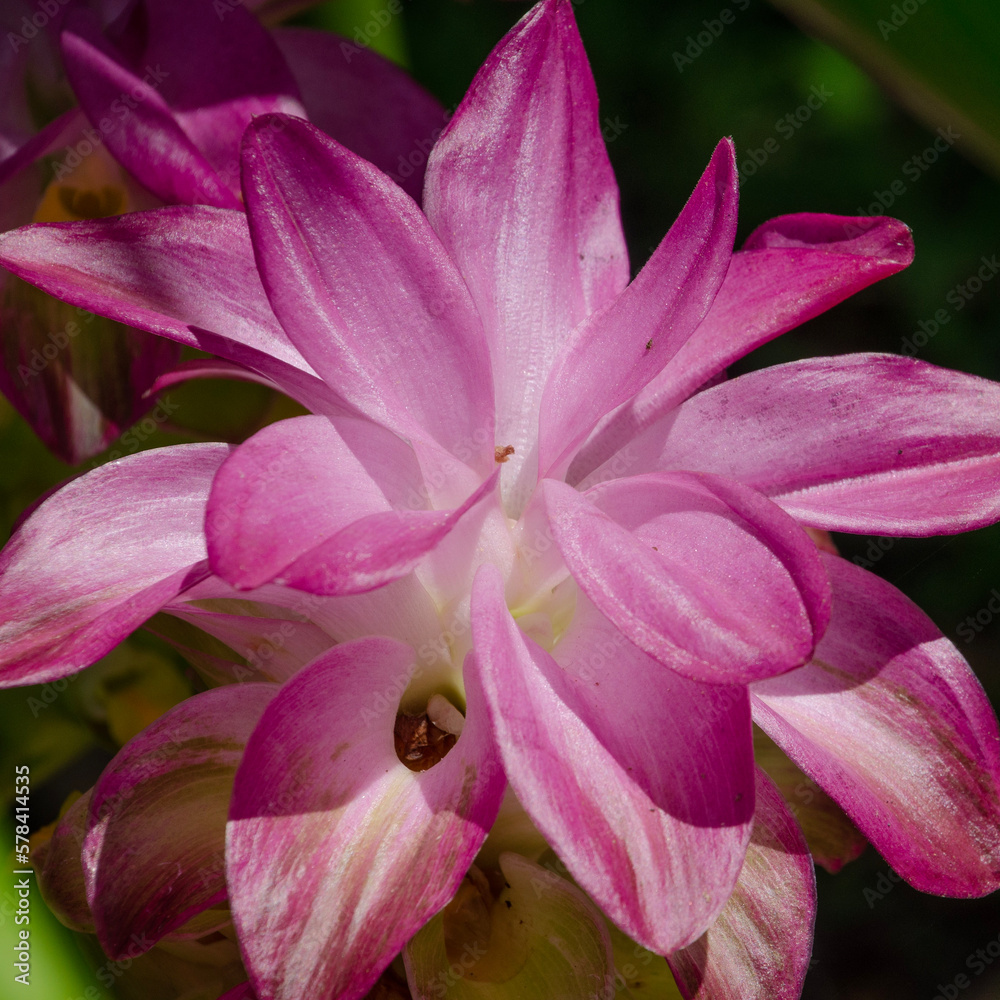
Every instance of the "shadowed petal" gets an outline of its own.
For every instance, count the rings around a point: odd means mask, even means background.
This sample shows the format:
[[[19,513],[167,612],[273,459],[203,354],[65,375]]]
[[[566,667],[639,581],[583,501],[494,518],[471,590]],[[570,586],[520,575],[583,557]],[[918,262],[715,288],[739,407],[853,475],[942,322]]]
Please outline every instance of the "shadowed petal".
[[[811,953],[816,907],[815,873],[801,833],[772,782],[758,769],[756,788],[756,809],[752,835],[738,883],[718,919],[699,941],[667,958],[685,1000],[799,1000]]]
[[[737,222],[738,184],[733,141],[723,139],[682,212],[645,267],[611,307],[589,320],[566,342],[548,377],[542,399],[539,447],[539,473],[559,478],[575,451],[600,418],[628,400],[648,384],[683,345],[707,313],[725,277],[733,249]]]
[[[239,665],[234,659],[230,678],[234,675],[237,680],[257,679],[279,682],[286,680],[334,644],[334,640],[312,623],[292,618],[277,618],[210,612],[186,603],[177,603],[166,609],[170,615],[199,629],[223,643],[250,664],[240,672]],[[185,635],[162,625],[154,630],[181,648]]]
[[[39,889],[46,904],[64,925],[74,930],[90,934],[94,934],[94,922],[87,899],[85,879],[81,861],[81,851],[86,831],[92,789],[75,801],[57,823],[50,839],[33,850],[32,864],[36,873]]]
[[[412,935],[452,897],[497,813],[505,784],[494,752],[483,705],[471,691],[465,728],[450,753],[427,771],[413,773],[396,756],[393,733],[399,698],[416,666],[413,648],[388,639],[368,638],[337,646],[287,683],[266,712],[249,744],[237,777],[227,836],[227,874],[232,908],[252,983],[264,1000],[353,1000],[362,996]]]
[[[150,396],[158,374],[176,364],[180,351],[179,346],[159,337],[112,322],[52,298],[13,275],[0,272],[0,328],[2,332],[0,389],[48,448],[69,464],[76,465],[103,451],[157,403]]]
[[[284,28],[272,32],[298,83],[308,119],[339,142],[383,170],[417,201],[421,198],[426,163],[431,146],[444,129],[448,116],[441,104],[402,69],[370,49],[360,47],[324,31]]]
[[[996,717],[981,687],[961,655],[920,610],[891,585],[837,557],[823,555],[834,587],[833,616],[812,664],[792,673],[753,686],[754,719],[800,768],[837,800],[864,834],[900,875],[921,891],[950,896],[981,896],[1000,887],[1000,746]]]
[[[559,662],[521,632],[504,603],[502,580],[494,567],[480,569],[473,594],[473,630],[476,662],[508,778],[520,802],[576,879],[615,924],[652,950],[665,953],[690,943],[703,933],[725,904],[742,865],[753,812],[752,746],[745,688],[696,684],[666,670],[636,649],[594,610],[579,606],[570,631],[555,648]]]
[[[257,1000],[257,997],[248,981],[237,986],[221,996],[218,1000]]]
[[[497,442],[516,448],[510,463],[511,489],[525,476],[521,489],[535,482],[537,419],[545,380],[570,332],[590,315],[612,302],[628,283],[628,261],[618,213],[618,191],[601,133],[596,90],[570,2],[547,0],[531,10],[490,55],[432,153],[425,186],[425,211],[465,278],[483,321],[492,359],[497,399]]]
[[[432,440],[446,450],[469,448],[472,466],[486,476],[493,465],[493,395],[488,358],[477,313],[458,271],[416,204],[381,172],[304,121],[288,117],[261,116],[251,124],[243,144],[244,191],[255,254],[269,300],[288,335],[314,368],[359,411],[406,437]]]
[[[814,860],[833,875],[841,870],[845,864],[859,857],[867,846],[867,841],[836,802],[792,762],[782,750],[756,726],[754,736],[754,754],[756,763],[775,784],[781,793],[789,810],[801,829]]]
[[[157,84],[183,129],[234,193],[239,193],[239,148],[243,133],[253,117],[276,112],[301,115],[303,111],[294,74],[271,34],[239,4],[228,5],[224,15],[203,0],[143,0],[147,18],[148,45],[142,57],[161,78]]]
[[[224,868],[225,823],[232,783],[246,742],[278,687],[266,684],[240,684],[206,691],[176,706],[125,745],[103,773],[91,796],[88,832],[82,849],[88,896],[102,946],[111,958],[133,957],[136,937],[149,947],[193,917],[226,900]],[[229,913],[221,910],[220,924],[229,923]]]
[[[194,444],[144,452],[103,466],[69,483],[42,503],[18,529],[0,557],[0,658],[2,687],[42,682],[74,673],[98,659],[195,580],[208,574],[203,526],[205,508],[212,477],[230,450],[225,444]]]
[[[44,157],[57,152],[69,141],[76,137],[86,125],[86,119],[79,108],[72,108],[59,116],[18,146],[16,150],[0,160],[0,185],[5,185],[22,171]],[[33,206],[28,206],[27,214],[30,219]],[[5,191],[3,195],[7,196],[9,192]]]
[[[0,264],[55,297],[122,322],[213,353],[268,376],[292,396],[322,412],[344,412],[331,391],[323,385],[278,324],[260,284],[244,213],[199,206],[179,206],[103,220],[30,226],[0,236]]]
[[[564,484],[545,479],[541,487],[555,540],[578,585],[630,640],[659,661],[695,680],[741,684],[795,668],[808,659],[825,627],[829,612],[829,589],[813,543],[790,517],[757,492],[718,477],[678,473],[646,475],[611,481],[582,494]]]
[[[237,4],[226,9],[224,18],[205,0],[144,0],[134,15],[148,44],[134,61],[118,51],[101,35],[97,20],[74,11],[62,36],[63,55],[70,81],[90,121],[99,127],[101,137],[118,161],[145,186],[167,202],[239,208],[239,150],[241,135],[253,116],[271,112],[302,114],[294,79],[275,42],[255,18]]]
[[[753,372],[696,395],[632,445],[641,456],[636,465],[704,470],[734,478],[765,493],[802,523],[828,530],[918,536],[963,531],[993,523],[1000,515],[1000,387],[996,383],[907,358],[888,355],[860,354],[802,361]]]
[[[109,127],[100,134],[118,161],[148,189],[168,203],[207,204],[236,209],[241,206],[236,192],[226,184],[181,126],[149,76],[137,75],[122,63],[120,56],[101,35],[97,24],[88,16],[70,18],[71,27],[61,35],[63,62],[74,91],[91,121],[105,122]]]

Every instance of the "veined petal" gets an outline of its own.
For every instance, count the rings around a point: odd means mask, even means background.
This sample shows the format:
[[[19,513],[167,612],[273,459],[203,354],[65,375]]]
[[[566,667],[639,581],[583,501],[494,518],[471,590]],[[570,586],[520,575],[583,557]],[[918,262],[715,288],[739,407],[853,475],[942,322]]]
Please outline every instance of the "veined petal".
[[[338,427],[360,439],[352,446],[329,420],[322,417],[300,417],[269,426],[234,452],[217,476],[209,503],[206,527],[211,565],[217,574],[240,588],[251,589],[272,581],[314,593],[332,595],[361,593],[408,573],[420,558],[441,542],[463,514],[494,490],[499,469],[455,510],[423,510],[419,473],[412,450],[387,430],[355,421],[341,421]]]
[[[201,206],[178,206],[103,220],[37,225],[0,235],[0,264],[57,298],[130,325],[212,353],[265,375],[293,396],[319,412],[344,412],[330,389],[326,388],[290,341],[271,310],[258,276],[244,213]]]
[[[505,605],[502,578],[492,566],[481,568],[473,594],[473,632],[479,676],[508,778],[524,808],[577,880],[611,920],[653,951],[665,953],[691,943],[705,931],[726,903],[742,864],[753,814],[753,764],[746,689],[694,683],[660,667],[632,645],[580,597],[574,623],[555,649],[559,662],[520,631]]]
[[[837,557],[823,555],[833,586],[833,612],[830,626],[809,666],[752,687],[755,720],[800,767],[837,800],[865,835],[900,875],[921,891],[950,896],[979,896],[1000,887],[1000,740],[996,717],[978,681],[960,654],[921,611],[889,583]]]
[[[443,106],[405,71],[369,48],[363,48],[327,32],[283,27],[272,32],[299,85],[307,118],[323,131],[388,174],[418,202],[421,197],[426,164],[430,148],[446,126],[447,115]]]
[[[471,690],[466,725],[456,744],[442,761],[420,774],[409,770],[396,755],[392,736],[400,695],[414,672],[414,650],[391,639],[368,638],[338,646],[287,683],[266,712],[249,744],[237,777],[227,836],[227,876],[233,913],[253,985],[263,1000],[353,1000],[363,995],[410,937],[452,897],[496,815],[505,783],[495,756],[484,707]]]
[[[302,120],[264,115],[250,126],[243,144],[244,193],[256,258],[271,305],[292,341],[325,379],[359,411],[406,437],[432,440],[447,450],[468,449],[471,465],[486,476],[494,465],[493,391],[479,317],[461,277],[417,205],[379,170]]]
[[[209,489],[214,474],[230,451],[227,445],[195,444],[144,452],[107,464],[73,481],[48,498],[19,528],[0,556],[0,658],[2,687],[47,681],[74,673],[101,657],[190,584],[208,573],[203,525]]]
[[[618,212],[618,191],[601,133],[596,90],[569,0],[546,0],[534,7],[492,52],[432,153],[425,183],[425,211],[466,280],[484,324],[492,361],[498,413],[497,443],[514,446],[507,491],[528,493],[535,482],[537,422],[545,380],[570,332],[590,315],[613,302],[629,282],[628,260]]]
[[[1000,387],[994,382],[902,357],[872,353],[806,360],[753,372],[696,395],[633,443],[637,467],[698,469],[730,477],[762,491],[802,523],[827,530],[917,536],[952,533],[991,524],[1000,516]]]
[[[601,417],[633,397],[656,376],[684,344],[704,318],[724,280],[732,254],[737,222],[738,182],[733,141],[722,140],[682,212],[645,267],[611,307],[581,325],[563,347],[547,379],[542,399],[539,445],[539,474],[560,478],[575,451]]]
[[[244,745],[279,687],[267,684],[240,684],[206,691],[180,703],[126,744],[103,773],[91,796],[88,831],[82,850],[88,897],[102,946],[111,958],[134,957],[136,936],[149,947],[193,917],[226,899],[224,852],[226,819],[232,785]],[[228,913],[222,914],[222,924],[228,923]]]
[[[816,907],[815,875],[809,852],[797,826],[772,782],[758,769],[756,788],[756,807],[753,830],[744,865],[732,895],[713,926],[693,945],[667,957],[685,1000],[799,1000],[811,953]]]
[[[574,461],[568,481],[576,484],[644,429],[719,375],[726,367],[760,345],[822,313],[867,286],[908,266],[913,258],[913,237],[905,224],[887,217],[859,218],[803,213],[771,219],[752,233],[741,250],[732,256],[726,277],[705,319],[654,380],[601,426]]]
[[[724,683],[743,683],[789,670],[807,661],[829,618],[829,588],[814,545],[799,525],[759,493],[720,477],[674,473],[638,476],[604,483],[583,494],[555,480],[545,480],[541,486],[555,541],[580,587],[629,639],[655,659],[695,680]]]
[[[352,523],[299,558],[276,578],[277,583],[316,594],[339,595],[360,594],[383,586],[405,575],[417,567],[423,558],[445,540],[464,515],[495,493],[500,474],[498,470],[455,510],[395,510],[369,515]]]

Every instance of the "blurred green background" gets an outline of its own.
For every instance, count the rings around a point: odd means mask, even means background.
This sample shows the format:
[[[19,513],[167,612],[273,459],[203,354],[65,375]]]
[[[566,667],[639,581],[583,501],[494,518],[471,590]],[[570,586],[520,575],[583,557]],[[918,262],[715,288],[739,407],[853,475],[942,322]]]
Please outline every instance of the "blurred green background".
[[[868,69],[810,35],[763,0],[697,0],[680,4],[653,0],[581,0],[575,7],[601,95],[611,158],[617,172],[634,270],[641,266],[679,211],[720,137],[734,136],[742,175],[740,239],[772,216],[800,211],[894,215],[912,226],[918,254],[912,267],[760,350],[738,366],[740,371],[810,356],[862,351],[908,352],[933,363],[1000,380],[1000,275],[972,293],[966,283],[1000,251],[1000,182],[989,170],[996,127],[991,105],[1000,99],[992,50],[1000,36],[1000,13],[987,5],[955,0],[949,10],[963,29],[952,39],[932,22],[933,6],[921,6],[879,45],[879,20],[892,17],[893,4],[861,0],[840,4],[854,21],[827,21],[820,4],[782,0],[782,6],[804,10],[810,27],[826,26]],[[809,1000],[931,1000],[964,972],[970,981],[959,993],[966,1000],[1000,998],[1000,961],[973,975],[966,959],[1000,937],[1000,896],[974,901],[939,900],[886,880],[887,865],[871,849],[835,877],[819,871],[819,912],[814,960],[804,995]],[[859,558],[914,599],[967,656],[993,700],[1000,705],[1000,617],[983,613],[972,640],[958,626],[984,609],[1000,586],[999,527],[950,538],[886,542],[852,536],[836,538],[845,557]],[[403,63],[450,108],[456,105],[489,50],[529,4],[488,1],[407,0],[404,13],[371,42]],[[114,748],[106,719],[60,702],[47,711],[43,728],[26,707],[30,691],[3,693],[3,766],[28,761],[37,771],[34,824],[49,822],[72,787],[85,787]],[[143,448],[203,437],[239,438],[276,415],[273,401],[257,387],[198,382],[172,391],[180,427],[160,427],[142,442]],[[24,425],[6,409],[0,412],[0,485],[4,531],[28,503],[71,471],[47,455]],[[304,16],[303,22],[333,26],[352,37],[384,0],[341,1]],[[94,979],[71,978],[31,994],[50,1000],[74,1000]],[[929,115],[964,136],[952,149],[925,156],[936,137]],[[73,943],[57,937],[51,947],[68,955]],[[813,94],[816,107],[789,122]],[[0,976],[0,1000],[16,994]],[[165,697],[162,677],[149,698]],[[947,99],[927,101],[936,86]],[[0,920],[0,945],[11,927]],[[948,79],[965,83],[947,94]]]

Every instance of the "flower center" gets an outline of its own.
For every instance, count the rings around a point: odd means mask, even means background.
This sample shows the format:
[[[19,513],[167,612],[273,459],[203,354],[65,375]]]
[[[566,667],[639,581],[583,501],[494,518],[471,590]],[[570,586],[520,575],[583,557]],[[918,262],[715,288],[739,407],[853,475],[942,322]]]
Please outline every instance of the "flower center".
[[[409,769],[416,772],[428,770],[443,759],[455,745],[464,725],[465,720],[461,713],[449,701],[439,694],[435,694],[429,699],[426,712],[415,715],[401,713],[397,715],[394,728],[394,741],[397,757]]]
[[[107,217],[135,210],[123,173],[119,165],[101,148],[83,159],[74,169],[61,171],[59,178],[49,183],[34,213],[33,222],[58,222],[86,220]]]

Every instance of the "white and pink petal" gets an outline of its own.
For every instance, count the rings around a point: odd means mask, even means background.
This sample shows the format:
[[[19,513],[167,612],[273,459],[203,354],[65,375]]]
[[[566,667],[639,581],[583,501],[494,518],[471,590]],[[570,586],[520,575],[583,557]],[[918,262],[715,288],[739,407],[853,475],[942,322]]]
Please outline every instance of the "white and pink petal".
[[[996,717],[983,689],[962,656],[923,613],[889,583],[837,557],[824,555],[834,594],[832,621],[809,666],[751,687],[755,720],[795,763],[839,803],[862,832],[901,876],[921,891],[950,896],[979,896],[1000,888],[1000,739]]]
[[[753,830],[744,865],[732,895],[713,926],[694,944],[667,957],[685,1000],[799,1000],[811,956],[816,907],[816,891],[813,864],[800,830],[773,783],[758,769],[756,788],[756,807]]]
[[[737,222],[738,179],[733,141],[722,140],[679,217],[637,277],[612,305],[580,325],[562,347],[547,379],[541,402],[539,438],[539,475],[561,479],[578,447],[602,417],[629,400],[649,384],[677,353],[706,316],[726,276],[732,254]]]
[[[633,646],[580,596],[575,621],[556,649],[558,661],[519,630],[504,601],[502,580],[491,566],[480,569],[473,596],[474,655],[506,773],[518,799],[581,886],[619,927],[655,952],[666,953],[696,941],[725,906],[742,865],[753,814],[753,768],[747,696],[745,688],[698,684],[664,669]]]
[[[256,259],[269,300],[289,337],[320,375],[357,410],[407,438],[430,441],[447,452],[469,450],[469,464],[485,477],[493,463],[493,386],[480,319],[460,273],[414,201],[379,170],[302,120],[283,116],[261,116],[248,128],[243,147],[244,194]]]
[[[667,666],[697,681],[742,683],[790,670],[807,661],[825,628],[829,612],[829,588],[813,542],[787,514],[756,491],[720,477],[678,473],[659,473],[609,481],[581,494],[563,483],[545,479],[541,488],[555,541],[579,586],[633,643]]]
[[[45,682],[74,673],[103,656],[182,591],[208,575],[203,521],[212,479],[231,449],[223,444],[194,444],[144,452],[99,467],[52,494],[22,523],[0,557],[0,667],[0,687]]]
[[[417,667],[414,649],[389,638],[369,638],[339,645],[288,682],[266,712],[250,742],[237,777],[227,834],[227,874],[232,910],[251,981],[261,1000],[353,1000],[363,996],[409,938],[453,896],[497,813],[505,784],[482,703],[471,689],[463,733],[444,759],[419,774],[407,768],[395,753],[394,730],[400,697]]]
[[[428,218],[465,279],[482,320],[492,361],[497,403],[497,444],[513,447],[505,493],[529,492],[536,475],[537,422],[545,380],[572,330],[592,314],[610,304],[628,284],[629,266],[618,210],[618,190],[602,136],[595,85],[569,2],[546,0],[533,8],[494,49],[432,152],[426,177],[424,203]]]
[[[697,394],[630,444],[636,468],[696,469],[728,476],[765,493],[802,523],[825,530],[916,536],[959,532],[990,524],[1000,517],[1000,386],[985,379],[937,367],[915,359],[881,354],[859,354],[801,361],[752,372]]]
[[[111,958],[135,957],[135,941],[142,940],[148,947],[197,916],[226,902],[224,846],[229,798],[244,746],[278,688],[269,684],[241,684],[210,690],[180,703],[126,744],[104,771],[91,796],[87,831],[82,854],[89,902],[102,946]],[[229,924],[229,913],[221,909],[216,923]],[[200,937],[216,928],[198,925]]]

